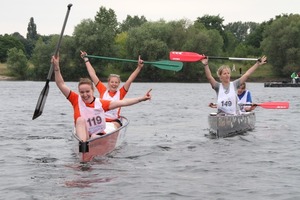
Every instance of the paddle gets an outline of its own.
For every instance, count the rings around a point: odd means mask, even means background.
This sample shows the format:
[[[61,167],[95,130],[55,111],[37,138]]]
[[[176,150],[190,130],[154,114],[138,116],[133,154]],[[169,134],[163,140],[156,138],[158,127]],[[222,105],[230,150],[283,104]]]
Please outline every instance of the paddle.
[[[197,53],[191,52],[185,52],[175,51],[171,51],[169,55],[169,59],[173,61],[190,62],[195,62],[200,61],[205,58],[212,59],[232,60],[249,61],[255,61],[260,60],[257,58],[245,58],[229,57],[225,57],[209,56],[205,56],[203,53],[202,55]]]
[[[181,62],[165,60],[160,60],[162,61],[155,61],[151,62],[149,61],[144,61],[145,64],[150,64],[158,68],[166,70],[176,71],[176,72],[181,70],[183,65],[183,63]],[[111,60],[117,61],[130,62],[138,63],[138,60],[133,60],[117,58],[109,57],[100,56],[90,55],[86,55],[86,57],[102,59]]]
[[[244,106],[259,106],[266,109],[288,109],[289,107],[289,102],[263,102],[265,103],[253,104],[241,104]]]
[[[42,114],[43,110],[49,90],[49,83],[53,73],[53,67],[52,62],[48,74],[47,79],[44,87],[40,94],[34,113],[32,119],[33,120],[40,116]],[[54,55],[57,56],[61,43],[61,42],[65,28],[69,14],[72,4],[70,4],[66,7],[68,8],[63,25],[59,39],[57,44],[56,47]]]

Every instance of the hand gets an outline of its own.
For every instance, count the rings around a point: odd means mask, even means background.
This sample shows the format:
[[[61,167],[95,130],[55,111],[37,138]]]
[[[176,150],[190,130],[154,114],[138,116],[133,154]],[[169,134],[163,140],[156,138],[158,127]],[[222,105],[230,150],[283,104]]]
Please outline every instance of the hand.
[[[151,93],[152,89],[149,89],[149,90],[146,94],[141,101],[144,101],[151,100],[151,96],[150,91]]]
[[[86,58],[87,54],[85,51],[80,51],[81,53],[80,57],[81,55],[81,57],[84,61],[88,61],[88,58]]]
[[[138,61],[138,67],[143,67],[144,63],[144,61],[142,60],[140,55],[139,54]]]
[[[213,108],[217,108],[217,105],[215,103],[211,103],[210,102],[209,107]]]
[[[54,71],[59,71],[59,56],[55,57],[56,56],[52,56],[51,61],[52,65],[53,63]]]
[[[267,63],[267,57],[266,56],[262,56],[259,60],[258,58],[257,64],[258,62],[258,65],[262,65]]]
[[[201,60],[201,61],[204,66],[208,66],[208,58],[207,57]]]
[[[250,111],[254,110],[257,106],[257,104],[252,104],[250,108]]]

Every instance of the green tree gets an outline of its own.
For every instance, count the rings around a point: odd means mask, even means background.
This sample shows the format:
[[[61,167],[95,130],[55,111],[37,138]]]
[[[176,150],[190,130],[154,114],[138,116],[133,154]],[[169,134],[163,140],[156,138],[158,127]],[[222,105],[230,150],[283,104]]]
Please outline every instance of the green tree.
[[[31,62],[33,65],[33,71],[32,78],[33,76],[35,80],[46,80],[49,70],[50,67],[51,55],[53,55],[55,47],[55,43],[54,42],[44,43],[41,37],[36,43],[35,48],[34,48],[31,60]]]
[[[139,17],[137,16],[133,16],[133,17],[129,15],[128,14],[126,18],[120,25],[120,32],[122,32],[130,30],[132,28],[140,26],[148,21],[147,20],[144,16]]]
[[[32,50],[33,50],[33,46],[32,42],[23,37],[20,33],[16,32],[10,35],[12,36],[18,40],[23,44],[25,50],[25,54],[28,60],[31,56]]]
[[[101,28],[110,29],[111,32],[114,33],[113,37],[117,34],[118,26],[119,25],[117,21],[117,17],[114,11],[115,10],[109,9],[108,10],[104,7],[102,5],[97,13],[96,12],[95,21],[98,24],[100,24],[104,26]]]
[[[226,51],[228,55],[240,57],[244,57],[255,56],[253,57],[261,56],[262,52],[260,46],[260,44],[263,38],[262,36],[264,28],[264,27],[257,23],[251,22],[242,22],[238,21],[240,22],[229,23],[229,24],[225,26],[225,30],[228,34],[227,39],[228,37],[228,45]],[[235,39],[235,40],[229,36],[233,35]]]
[[[198,17],[196,21],[197,22],[201,23],[208,29],[214,29],[220,32],[221,33],[223,32],[225,27],[224,28],[224,24],[223,26],[224,19],[218,15],[217,16],[209,15],[205,15],[202,17]]]
[[[106,32],[102,32],[100,28],[100,25],[96,23],[92,20],[91,19],[88,19],[81,21],[81,23],[76,26],[73,33],[74,41],[76,48],[76,50],[72,53],[76,55],[76,56],[73,61],[79,64],[78,74],[84,75],[87,70],[83,67],[85,67],[84,64],[80,65],[81,62],[82,64],[82,60],[80,57],[80,50],[85,51],[89,54],[94,55],[104,55],[108,56],[104,47],[107,46],[104,44]],[[92,60],[93,64],[93,66],[97,66],[100,62],[99,60]],[[97,68],[95,68],[97,75],[101,76],[101,74]]]
[[[171,34],[171,26],[162,20],[157,22],[149,22],[145,23],[138,27],[130,29],[128,32],[128,36],[126,44],[126,47],[129,58],[137,59],[138,55],[141,55],[142,59],[148,61],[153,61],[157,60],[168,59],[169,50],[167,42],[170,38]],[[146,79],[146,78],[155,81],[161,80],[161,75],[168,76],[171,74],[170,71],[162,70],[158,69],[154,67],[145,67],[140,74],[139,77]],[[131,71],[137,66],[133,66],[127,70]]]
[[[228,43],[224,53],[224,56],[234,56],[234,51],[235,53],[236,48],[240,43],[237,38],[236,38],[232,32],[226,31],[225,32]]]
[[[198,52],[202,54],[211,55],[219,55],[222,53],[223,39],[219,32],[218,31],[213,29],[209,30],[205,29],[199,29],[195,26],[192,26],[187,29],[187,38],[182,48],[183,49],[187,51],[191,51]]]
[[[30,22],[28,23],[27,32],[26,38],[29,40],[36,41],[38,39],[37,28],[36,24],[34,23],[34,19],[32,16],[30,19]]]
[[[0,62],[6,62],[7,58],[7,53],[9,49],[14,48],[14,47],[23,51],[25,50],[24,46],[21,41],[16,38],[13,36],[6,34],[4,36],[0,35]]]
[[[114,56],[116,51],[115,44],[115,39],[117,32],[118,25],[116,16],[113,10],[110,9],[108,10],[103,7],[102,6],[95,16],[95,21],[91,20],[92,19],[83,20],[80,24],[76,26],[74,32],[75,42],[77,46],[77,51],[79,55],[80,50],[84,50],[91,54],[110,56]]]
[[[73,53],[78,57],[75,59],[77,63],[82,63],[82,59],[80,57],[80,50],[86,51],[89,54],[94,55],[98,55],[112,57],[116,57],[120,47],[115,44],[115,38],[114,34],[111,29],[107,29],[104,24],[99,24],[89,19],[87,20],[83,20],[80,24],[75,27],[74,34],[74,42],[77,50]],[[104,61],[100,59],[91,59],[93,63],[93,66],[102,66],[108,63],[108,61]],[[95,68],[98,76],[104,76],[104,71],[97,68]],[[79,69],[82,74],[86,72],[84,66]]]
[[[35,18],[31,17],[29,23],[28,22],[27,33],[26,38],[27,38],[25,47],[26,49],[26,55],[30,57],[31,57],[33,49],[34,49],[36,41],[38,40],[39,36],[37,32],[37,27],[35,23],[34,24],[34,19]]]
[[[257,28],[258,24],[259,23],[251,22],[243,22],[240,21],[236,22],[227,24],[224,28],[225,31],[228,31],[232,33],[236,38],[238,42],[245,42],[245,41],[249,34],[250,34]]]
[[[31,63],[33,64],[33,68],[31,76],[36,80],[46,80],[51,64],[51,58],[54,53],[58,40],[60,36],[58,35],[52,35],[47,38],[47,42],[43,41],[42,37],[39,38],[37,42],[31,59]],[[65,81],[76,80],[84,74],[82,73],[87,71],[82,67],[78,66],[78,59],[80,54],[74,54],[76,48],[74,42],[74,38],[68,36],[64,36],[59,51],[61,71],[63,73]]]
[[[261,47],[261,42],[262,42],[264,38],[263,37],[263,33],[267,24],[266,22],[262,22],[264,23],[260,24],[251,32],[249,34],[246,38],[245,40],[245,44],[252,46],[258,49]]]
[[[77,46],[75,45],[75,41],[74,37],[69,36],[65,36],[63,39],[60,49],[59,53],[60,57],[61,70],[66,81],[78,81],[80,77],[88,77],[88,74],[84,63],[80,57],[80,53],[78,52],[77,54]],[[58,37],[57,39],[56,37],[53,42],[57,42]]]
[[[118,33],[115,39],[115,41],[117,52],[117,57],[119,57],[123,58],[127,57],[126,44],[128,36],[128,33],[126,32],[121,32],[119,35]]]
[[[219,16],[218,14],[217,16],[211,15],[205,15],[202,17],[198,17],[195,23],[200,23],[204,25],[206,29],[211,30],[217,30],[222,37],[223,39],[223,50],[226,50],[228,44],[228,40],[225,33],[225,26],[223,25],[224,19],[224,18]]]
[[[165,57],[168,50],[166,42],[170,34],[168,27],[164,21],[160,21],[158,22],[148,22],[139,27],[134,28],[129,30],[128,37],[126,45],[127,51],[131,58],[137,58],[138,55],[141,54],[145,60],[150,58],[151,60],[156,59],[160,57]],[[155,46],[152,45],[159,45]]]
[[[300,15],[296,14],[289,14],[291,15],[286,15],[276,18],[271,24],[266,27],[264,34],[264,39],[262,44],[264,51],[268,57],[268,61],[274,68],[275,72],[281,74],[288,75],[292,73],[291,69],[298,69],[299,71],[300,61]]]
[[[184,45],[182,46],[182,50],[196,52],[200,54],[211,55],[222,55],[223,40],[222,36],[220,34],[217,30],[213,29],[208,30],[202,25],[198,23],[195,23],[194,25],[187,28],[186,33],[186,37]],[[186,63],[187,68],[186,66],[180,73],[181,77],[182,77],[182,81],[192,80],[195,81],[200,79],[201,82],[201,77],[206,77],[204,76],[204,72],[203,70],[199,70],[199,63]],[[212,65],[211,63],[211,67],[215,67]]]
[[[184,19],[177,21],[172,21],[168,22],[168,24],[170,27],[170,37],[167,41],[168,46],[170,50],[189,50],[187,49],[183,49],[183,47],[190,35],[187,34],[188,30],[188,28],[192,26],[193,24],[191,21]]]
[[[8,52],[7,67],[11,75],[17,78],[18,79],[25,80],[28,68],[28,61],[24,53],[21,49],[13,48],[11,49],[9,49]]]

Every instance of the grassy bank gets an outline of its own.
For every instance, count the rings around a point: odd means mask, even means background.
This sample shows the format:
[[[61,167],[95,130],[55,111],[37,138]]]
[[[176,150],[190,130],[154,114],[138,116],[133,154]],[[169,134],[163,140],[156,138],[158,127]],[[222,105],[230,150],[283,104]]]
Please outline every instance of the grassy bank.
[[[276,81],[280,81],[289,80],[289,77],[286,78],[280,77],[274,73],[274,70],[273,70],[271,65],[269,65],[267,64],[257,68],[255,72],[249,77],[248,82],[263,82]],[[232,80],[233,80],[240,77],[241,75],[240,76],[239,66],[236,66],[236,71],[232,71],[232,75],[231,73]],[[242,74],[246,72],[251,66],[247,67],[242,66]]]
[[[15,78],[10,76],[9,77],[9,72],[7,68],[6,64],[2,63],[0,63],[0,80],[12,80]]]
[[[8,71],[7,67],[5,63],[0,63],[0,75],[4,76],[8,75]]]

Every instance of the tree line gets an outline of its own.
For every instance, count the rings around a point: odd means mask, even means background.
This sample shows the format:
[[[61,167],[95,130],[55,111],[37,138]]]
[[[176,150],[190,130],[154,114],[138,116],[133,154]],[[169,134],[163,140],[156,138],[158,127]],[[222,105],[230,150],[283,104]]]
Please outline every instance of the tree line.
[[[59,53],[61,64],[61,69],[66,81],[76,81],[81,77],[88,76],[84,63],[80,57],[80,49],[91,55],[96,55],[137,60],[139,54],[144,61],[165,60],[169,58],[169,52],[174,50],[179,51],[189,51],[201,54],[228,57],[259,57],[263,55],[267,55],[269,63],[276,74],[284,76],[290,75],[294,71],[300,71],[300,14],[283,14],[262,23],[238,21],[224,25],[224,19],[218,15],[217,16],[205,15],[193,21],[185,19],[174,21],[149,21],[143,16],[128,16],[122,23],[118,22],[114,10],[100,7],[94,18],[82,20],[74,29],[72,36],[64,36]],[[0,62],[6,63],[10,74],[20,80],[45,80],[49,70],[51,56],[54,52],[59,34],[43,35],[37,34],[37,27],[32,16],[28,24],[26,39],[18,32],[11,34],[0,35]],[[201,81],[204,76],[204,72],[200,67],[200,63],[184,63],[184,68],[177,73],[149,66],[145,66],[138,77],[140,81],[180,81],[184,82]],[[100,77],[106,77],[111,73],[119,73],[125,80],[136,67],[135,63],[131,64],[90,58],[92,64]],[[210,64],[213,71],[221,64],[215,61]],[[254,64],[244,61],[242,65],[249,66]]]

